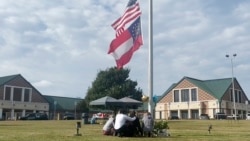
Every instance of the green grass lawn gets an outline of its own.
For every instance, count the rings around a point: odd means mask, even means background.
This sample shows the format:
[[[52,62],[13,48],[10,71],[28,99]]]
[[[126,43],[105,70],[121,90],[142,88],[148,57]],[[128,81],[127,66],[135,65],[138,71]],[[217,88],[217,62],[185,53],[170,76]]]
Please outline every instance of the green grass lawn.
[[[60,121],[56,121],[50,120],[48,121],[0,121],[0,141],[115,141],[119,140],[132,141],[158,141],[162,140],[175,141],[239,141],[250,141],[250,121],[242,120],[237,121],[225,120],[189,120],[169,121],[171,136],[166,138],[155,137],[153,138],[142,137],[128,138],[123,138],[111,136],[106,136],[102,135],[102,125],[98,124],[92,125],[84,125],[80,128],[79,132],[83,136],[75,136],[76,132],[76,120]],[[208,127],[211,123],[212,127],[211,133],[210,135],[208,131]]]

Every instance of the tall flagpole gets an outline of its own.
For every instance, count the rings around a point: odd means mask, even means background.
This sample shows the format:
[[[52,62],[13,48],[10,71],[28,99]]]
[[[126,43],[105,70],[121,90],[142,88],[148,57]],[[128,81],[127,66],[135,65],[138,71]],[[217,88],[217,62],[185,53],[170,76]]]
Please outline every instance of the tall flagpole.
[[[148,88],[149,92],[148,90],[149,97],[148,106],[148,112],[150,112],[154,118],[153,107],[153,35],[152,37],[153,31],[153,4],[152,0],[149,0],[149,62],[148,75],[149,73],[148,78],[149,76],[148,81],[149,81],[148,84],[149,90]]]

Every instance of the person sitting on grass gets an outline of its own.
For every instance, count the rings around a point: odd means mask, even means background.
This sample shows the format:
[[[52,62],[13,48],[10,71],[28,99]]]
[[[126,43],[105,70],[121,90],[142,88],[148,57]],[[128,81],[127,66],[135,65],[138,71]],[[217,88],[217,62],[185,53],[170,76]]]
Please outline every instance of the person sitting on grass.
[[[96,124],[96,117],[97,116],[93,115],[90,121],[91,124]]]
[[[113,135],[114,133],[114,115],[110,115],[108,120],[103,127],[103,135]]]
[[[119,136],[120,137],[131,137],[130,131],[129,127],[127,123],[129,121],[133,121],[137,118],[135,117],[132,118],[130,117],[125,114],[125,110],[119,110],[119,113],[116,115],[115,119],[115,123],[114,127],[115,131],[115,135]]]
[[[129,127],[131,130],[132,137],[133,136],[142,136],[143,135],[143,131],[141,126],[139,118],[137,116],[135,111],[133,111],[130,113],[130,117],[136,117],[136,119],[134,121],[130,122],[129,123]]]

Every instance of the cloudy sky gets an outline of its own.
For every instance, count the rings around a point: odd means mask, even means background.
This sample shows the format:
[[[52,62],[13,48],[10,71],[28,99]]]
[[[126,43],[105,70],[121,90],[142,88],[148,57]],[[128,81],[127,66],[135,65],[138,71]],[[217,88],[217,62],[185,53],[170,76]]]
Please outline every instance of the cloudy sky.
[[[110,25],[124,12],[127,0],[0,0],[0,76],[20,74],[39,90],[42,94],[47,95],[84,98],[87,90],[91,85],[99,71],[115,66],[115,62],[112,56],[107,54],[110,42],[115,37],[115,33]],[[230,58],[225,57],[226,53],[230,55],[237,53],[237,56],[233,59],[234,69],[234,75],[249,98],[250,98],[250,1],[248,0],[153,0],[153,61],[154,65],[153,70],[153,95],[160,95],[173,83],[177,82],[185,76],[203,80],[225,78],[230,78],[232,75]],[[140,4],[142,11],[142,21],[144,44],[134,55],[130,63],[124,67],[130,68],[130,79],[138,82],[138,85],[147,96],[148,89],[148,0],[140,0]]]

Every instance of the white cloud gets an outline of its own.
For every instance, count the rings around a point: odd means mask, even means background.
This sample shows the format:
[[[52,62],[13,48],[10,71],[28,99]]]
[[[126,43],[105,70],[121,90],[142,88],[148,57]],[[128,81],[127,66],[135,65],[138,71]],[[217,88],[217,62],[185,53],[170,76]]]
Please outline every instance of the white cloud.
[[[247,2],[240,3],[238,6],[233,12],[237,18],[238,17],[239,17],[243,19],[244,20],[248,20],[250,18],[249,7],[250,9],[250,4],[247,0]]]
[[[105,0],[55,0],[51,1],[47,0],[7,0],[0,0],[0,44],[0,60],[1,58],[0,71],[1,75],[21,74],[36,87],[42,94],[49,95],[80,97],[84,97],[87,89],[95,78],[99,70],[103,70],[109,67],[115,66],[115,62],[112,56],[107,54],[108,48],[111,41],[116,35],[110,25],[124,12],[127,1]],[[231,77],[230,61],[224,55],[236,53],[239,55],[235,58],[235,75],[239,81],[246,93],[250,96],[250,89],[248,88],[249,80],[248,74],[250,70],[249,57],[250,53],[249,48],[250,38],[248,29],[250,28],[249,10],[250,2],[243,0],[238,1],[214,0],[209,1],[195,0],[184,1],[168,0],[153,1],[154,45],[153,49],[154,73],[154,94],[160,95],[173,83],[177,82],[184,76],[193,77],[199,79],[214,79],[218,78]],[[130,78],[138,82],[138,87],[142,88],[146,95],[148,92],[148,1],[141,1],[143,34],[144,38],[144,45],[134,55],[130,63],[126,67],[131,68]]]
[[[33,85],[34,86],[38,88],[49,87],[53,85],[52,82],[46,80],[42,80],[38,82],[34,82]]]

